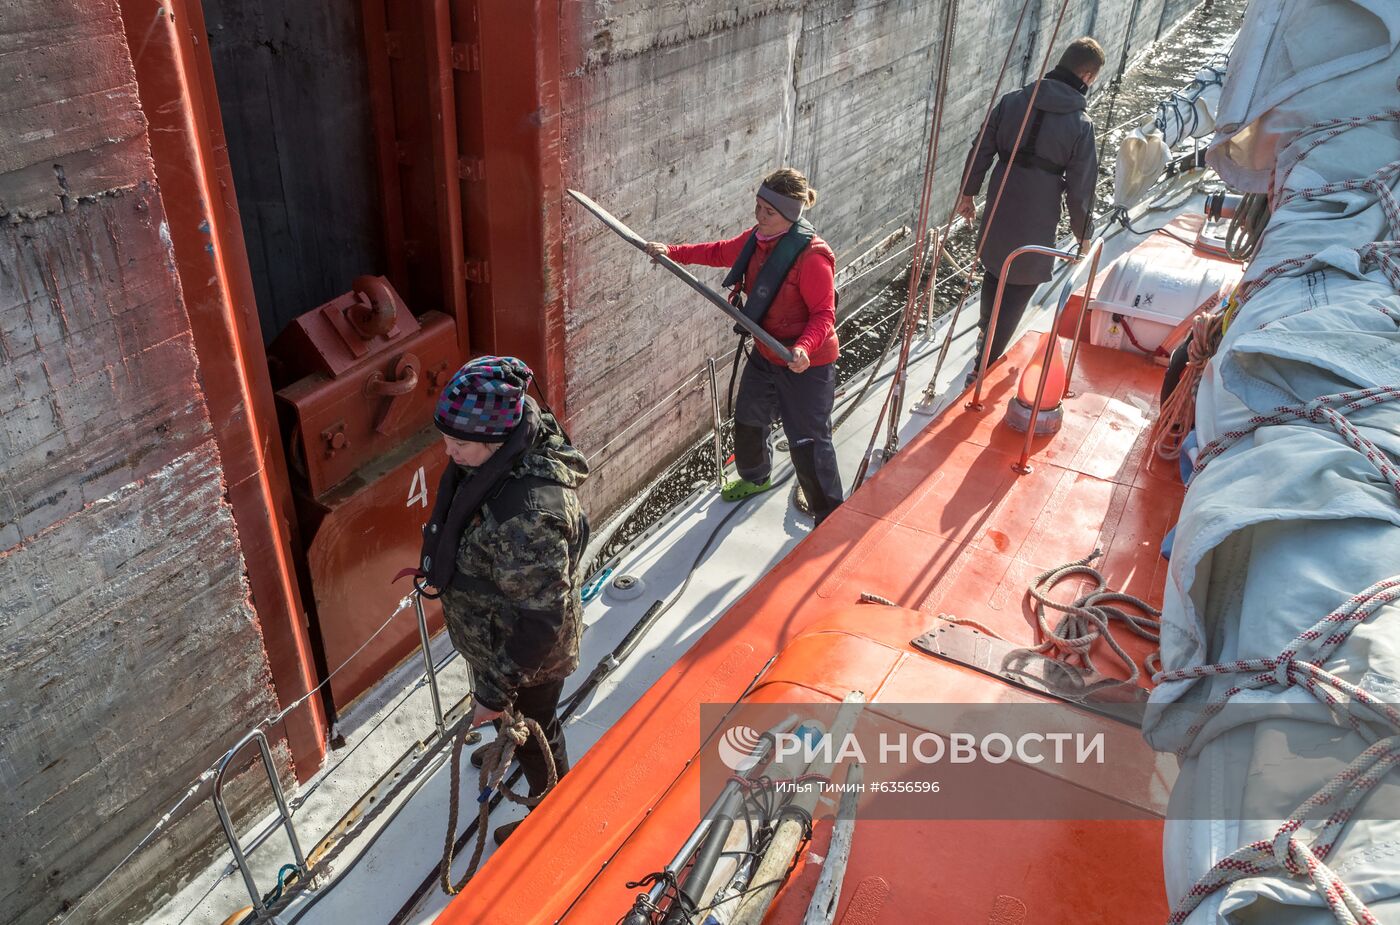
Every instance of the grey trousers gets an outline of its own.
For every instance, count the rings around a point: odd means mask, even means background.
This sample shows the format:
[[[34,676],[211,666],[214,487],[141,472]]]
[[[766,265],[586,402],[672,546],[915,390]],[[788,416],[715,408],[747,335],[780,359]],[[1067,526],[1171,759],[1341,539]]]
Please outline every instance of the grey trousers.
[[[768,440],[772,423],[781,421],[799,483],[818,524],[843,501],[843,490],[833,443],[831,415],[835,389],[835,363],[810,367],[800,374],[768,361],[756,352],[749,357],[741,377],[735,411],[735,445],[737,474],[751,482],[762,482],[771,476],[771,448]]]

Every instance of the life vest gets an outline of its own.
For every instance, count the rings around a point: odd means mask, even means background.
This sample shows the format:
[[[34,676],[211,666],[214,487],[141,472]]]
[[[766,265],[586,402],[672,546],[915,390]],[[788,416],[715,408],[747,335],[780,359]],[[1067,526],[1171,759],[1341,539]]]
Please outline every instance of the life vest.
[[[743,293],[748,267],[758,245],[756,228],[747,238],[736,261],[723,281],[723,286],[731,289],[730,302],[756,324],[761,324],[782,284],[804,250],[817,236],[812,224],[800,218],[776,243],[761,267],[747,298]],[[743,328],[736,325],[736,333],[746,333]]]

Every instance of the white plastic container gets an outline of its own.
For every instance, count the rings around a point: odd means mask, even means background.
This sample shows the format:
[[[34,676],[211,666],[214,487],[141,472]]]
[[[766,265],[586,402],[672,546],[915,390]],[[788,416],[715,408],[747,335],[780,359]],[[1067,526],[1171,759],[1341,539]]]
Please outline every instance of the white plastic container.
[[[1183,249],[1183,261],[1173,264],[1162,261],[1160,251],[1150,256],[1131,253],[1111,266],[1090,307],[1089,335],[1093,344],[1145,355],[1154,355],[1168,334],[1202,307],[1212,310],[1238,280],[1239,270],[1231,265],[1200,258]]]

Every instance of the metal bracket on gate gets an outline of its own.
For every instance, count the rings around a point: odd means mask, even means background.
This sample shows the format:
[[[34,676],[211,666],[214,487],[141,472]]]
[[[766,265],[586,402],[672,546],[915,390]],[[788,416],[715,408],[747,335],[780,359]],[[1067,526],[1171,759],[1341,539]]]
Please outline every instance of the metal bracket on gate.
[[[256,884],[247,860],[247,854],[254,850],[280,826],[285,829],[294,853],[299,877],[306,878],[309,869],[296,835],[284,793],[276,772],[267,738],[262,729],[258,728],[251,731],[229,750],[219,763],[213,782],[212,800],[222,828],[251,898],[257,920],[262,922],[269,912]],[[261,759],[278,808],[278,819],[255,838],[245,851],[235,830],[223,797],[223,787],[226,774],[235,757],[252,741],[258,742]]]
[[[1141,728],[1148,693],[1145,689],[1044,655],[1029,647],[1012,644],[965,625],[941,621],[938,625],[912,640],[911,644],[922,652],[975,670],[1027,690],[1068,702],[1094,713]]]

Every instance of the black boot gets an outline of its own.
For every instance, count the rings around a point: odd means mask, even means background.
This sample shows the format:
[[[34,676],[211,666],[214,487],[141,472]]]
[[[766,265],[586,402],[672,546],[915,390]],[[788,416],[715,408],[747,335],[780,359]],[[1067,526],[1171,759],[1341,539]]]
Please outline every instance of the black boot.
[[[493,833],[493,838],[494,842],[497,846],[501,846],[519,826],[524,819],[504,824],[496,828]]]
[[[836,469],[834,453],[829,444],[825,448],[827,453],[821,453],[815,441],[807,441],[790,447],[790,454],[796,476],[809,510],[816,523],[820,524],[842,501],[839,475]]]

